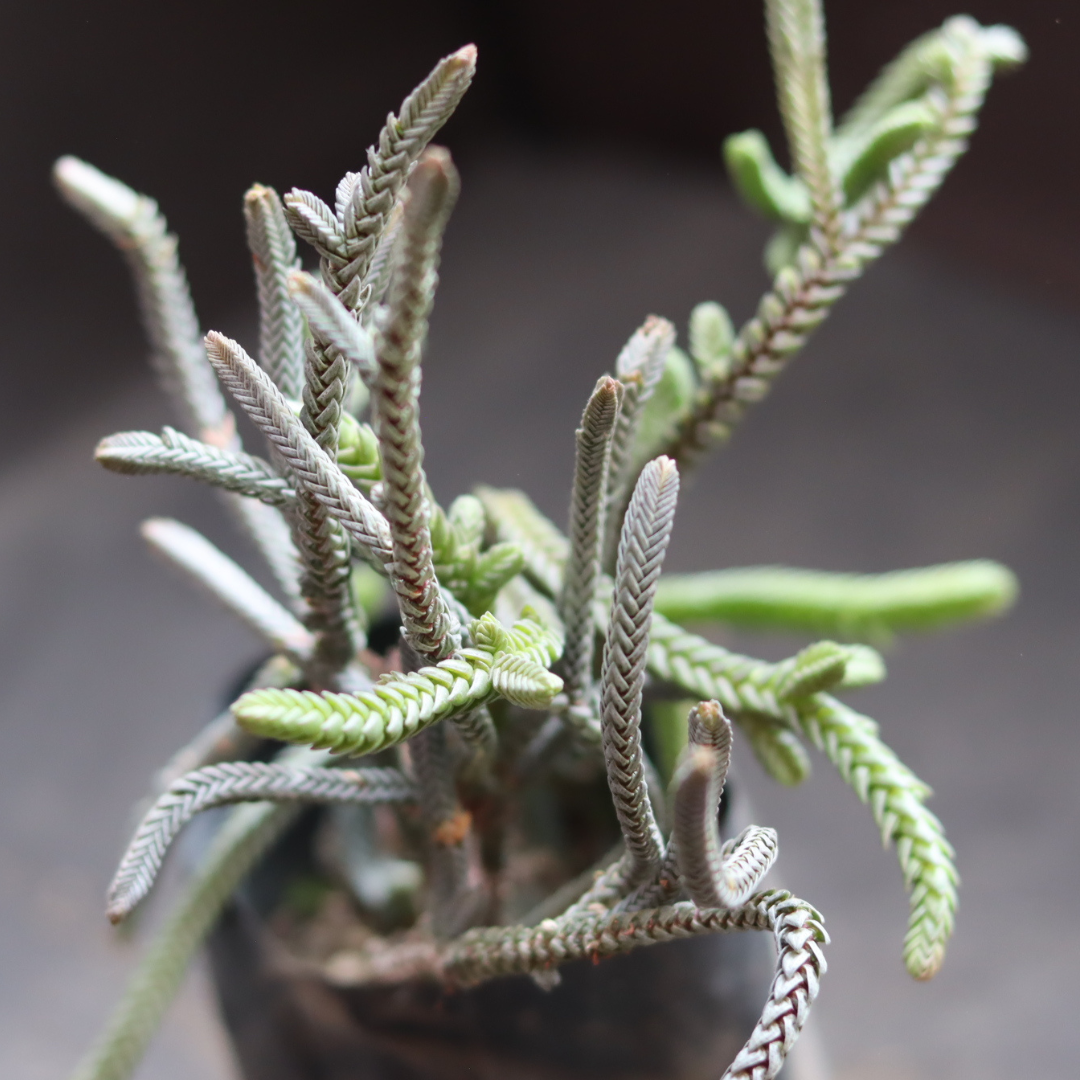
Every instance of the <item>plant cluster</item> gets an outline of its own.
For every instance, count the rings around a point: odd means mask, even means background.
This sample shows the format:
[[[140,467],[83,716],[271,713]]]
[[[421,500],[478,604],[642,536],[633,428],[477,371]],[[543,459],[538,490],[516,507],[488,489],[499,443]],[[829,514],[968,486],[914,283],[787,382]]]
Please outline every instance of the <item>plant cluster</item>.
[[[836,125],[832,121],[819,0],[766,0],[768,33],[793,172],[782,171],[759,131],[728,138],[724,154],[734,185],[749,204],[778,224],[766,255],[776,281],[738,332],[717,302],[695,307],[684,352],[669,321],[649,317],[597,383],[581,415],[567,533],[543,516],[523,492],[479,486],[442,509],[425,480],[419,410],[421,361],[443,234],[459,185],[449,153],[429,144],[471,83],[477,54],[470,45],[445,58],[388,119],[362,170],[343,177],[332,207],[310,192],[253,186],[243,202],[261,312],[257,359],[220,333],[201,334],[175,244],[155,203],[72,157],[54,171],[62,195],[117,243],[131,263],[159,372],[179,409],[180,428],[117,434],[100,442],[96,459],[116,473],[184,475],[214,485],[267,560],[280,600],[189,527],[160,518],[145,524],[145,538],[260,633],[272,652],[241,697],[165,768],[109,892],[108,917],[120,922],[148,895],[171,841],[195,813],[236,802],[144,959],[108,1031],[77,1073],[84,1080],[128,1077],[187,964],[233,890],[307,802],[351,805],[365,856],[346,874],[371,925],[419,931],[429,977],[463,986],[508,973],[527,973],[549,988],[566,960],[602,957],[690,934],[771,930],[779,957],[763,1018],[724,1077],[772,1078],[804,1023],[825,968],[822,916],[787,891],[759,887],[778,851],[775,831],[755,826],[723,841],[716,817],[737,733],[776,781],[794,786],[810,774],[806,743],[823,752],[870,810],[885,843],[895,845],[911,900],[903,962],[919,980],[937,972],[953,927],[958,878],[940,821],[924,806],[930,791],[880,739],[877,725],[834,695],[885,676],[879,646],[893,634],[999,612],[1015,588],[1005,568],[979,561],[868,577],[766,567],[660,577],[683,472],[728,436],[850,285],[901,233],[963,152],[994,70],[1021,62],[1025,49],[1014,31],[955,17],[904,50]],[[556,781],[585,786],[605,776],[620,838],[616,848],[525,915],[506,896],[514,833],[505,827],[530,793]],[[831,634],[779,664],[735,654],[687,629],[682,624],[721,623]],[[378,656],[367,643],[390,595],[400,622],[400,644]],[[267,440],[263,457],[243,449],[223,388]],[[398,821],[401,850],[380,852],[371,823],[375,805]],[[318,273],[301,270],[297,237],[318,255]]]

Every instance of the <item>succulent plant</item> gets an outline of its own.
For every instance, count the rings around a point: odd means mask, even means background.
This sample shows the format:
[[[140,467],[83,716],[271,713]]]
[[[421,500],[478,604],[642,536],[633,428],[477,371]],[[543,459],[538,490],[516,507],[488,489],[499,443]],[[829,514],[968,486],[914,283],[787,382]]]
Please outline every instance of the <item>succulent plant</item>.
[[[550,988],[563,961],[601,957],[686,935],[770,929],[780,958],[762,1020],[724,1077],[772,1078],[803,1024],[825,968],[822,916],[788,891],[760,887],[778,849],[774,830],[755,826],[724,842],[716,817],[731,756],[744,742],[779,783],[797,785],[810,774],[806,742],[823,752],[870,810],[884,841],[895,845],[911,900],[903,960],[918,980],[938,971],[953,927],[958,879],[941,823],[924,805],[931,792],[880,739],[877,725],[834,695],[885,677],[879,647],[894,635],[1002,611],[1016,591],[1006,569],[983,560],[873,576],[759,567],[660,577],[684,471],[726,439],[861,272],[897,239],[964,150],[994,70],[1022,62],[1025,47],[1013,31],[955,17],[906,48],[836,125],[832,121],[819,0],[766,0],[768,35],[793,172],[783,172],[759,131],[729,137],[723,151],[734,185],[748,204],[778,224],[766,258],[776,278],[753,318],[737,330],[715,301],[693,309],[685,352],[670,321],[650,316],[597,383],[581,415],[566,535],[521,492],[480,486],[443,509],[425,479],[419,409],[421,362],[443,235],[459,186],[449,153],[430,144],[473,80],[477,51],[469,45],[442,60],[387,121],[361,170],[341,179],[332,207],[311,192],[253,186],[243,202],[261,312],[257,359],[220,333],[201,334],[173,237],[154,202],[72,157],[54,171],[61,194],[118,244],[131,263],[159,374],[178,408],[177,428],[116,434],[98,444],[97,460],[116,473],[184,475],[215,486],[263,555],[277,583],[277,599],[191,528],[159,518],[145,524],[146,539],[261,634],[271,653],[240,698],[165,769],[109,893],[109,917],[119,922],[149,893],[170,842],[196,812],[236,802],[148,952],[108,1031],[77,1072],[82,1080],[128,1077],[190,959],[233,890],[306,803],[383,804],[406,819],[412,875],[430,978],[464,986],[507,973],[528,973]],[[589,872],[566,865],[559,909],[515,924],[499,878],[511,841],[494,825],[550,780],[585,786],[605,776],[621,843]],[[712,622],[830,634],[779,664],[735,654],[682,626]],[[393,596],[400,643],[377,657],[366,636]],[[225,391],[267,440],[261,457],[243,449]],[[365,870],[400,863],[364,833]],[[301,270],[297,237],[318,256],[318,273]],[[370,829],[369,816],[353,814],[350,828]]]

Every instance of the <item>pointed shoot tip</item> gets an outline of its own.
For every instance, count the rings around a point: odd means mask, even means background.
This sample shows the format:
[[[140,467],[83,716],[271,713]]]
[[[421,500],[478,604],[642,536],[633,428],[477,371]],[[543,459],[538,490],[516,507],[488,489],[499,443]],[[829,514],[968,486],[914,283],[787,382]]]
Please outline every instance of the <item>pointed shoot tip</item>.
[[[135,218],[141,205],[147,201],[126,185],[73,155],[64,155],[55,162],[52,172],[54,182],[63,197],[77,209],[92,216],[100,222],[102,218],[110,222],[128,223]]]
[[[438,145],[429,145],[419,158],[407,185],[407,197],[404,208],[405,221],[425,220],[430,214],[449,214],[456,199],[460,185],[459,177],[448,150]]]
[[[204,337],[204,345],[211,362],[221,359],[226,350],[226,340],[223,335],[219,332],[211,330]]]
[[[471,68],[475,68],[478,54],[477,46],[471,43],[464,46],[452,54],[450,58],[460,61],[462,65]]]
[[[692,803],[712,777],[717,763],[717,752],[708,745],[691,744],[686,747],[681,756],[672,779],[672,785],[677,797],[682,800],[690,799]]]
[[[649,336],[660,334],[675,333],[675,328],[671,321],[661,316],[653,315],[648,315],[641,328],[642,333]]]
[[[316,280],[311,274],[299,269],[294,269],[289,271],[286,277],[286,284],[290,295],[308,295],[314,291],[318,284]]]
[[[260,183],[256,182],[245,192],[244,201],[247,207],[262,201],[269,195],[273,193],[273,189],[266,186]]]
[[[439,175],[449,178],[456,178],[456,169],[453,163],[452,157],[448,149],[438,144],[429,144],[421,154],[414,171],[414,175],[422,171],[432,175]]]
[[[719,702],[714,699],[700,702],[691,709],[692,718],[711,732],[718,732],[725,727],[730,728],[730,724]]]
[[[665,455],[661,455],[656,458],[650,463],[655,469],[659,483],[663,484],[673,481],[677,481],[679,477],[679,471],[675,460]]]

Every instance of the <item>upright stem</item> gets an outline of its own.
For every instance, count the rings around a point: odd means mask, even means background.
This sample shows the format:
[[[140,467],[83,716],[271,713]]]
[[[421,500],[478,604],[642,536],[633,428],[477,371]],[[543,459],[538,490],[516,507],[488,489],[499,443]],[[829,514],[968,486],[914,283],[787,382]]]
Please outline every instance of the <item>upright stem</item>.
[[[627,848],[627,887],[631,887],[653,877],[661,862],[662,842],[649,799],[641,742],[641,705],[653,602],[657,583],[673,523],[679,485],[678,469],[670,459],[658,458],[643,468],[628,508],[621,535],[616,572],[615,595],[603,660],[601,694],[601,719],[603,746],[609,785]]]
[[[650,315],[641,327],[633,334],[616,359],[615,375],[624,388],[620,409],[611,444],[603,556],[603,567],[610,571],[614,566],[623,514],[634,483],[635,445],[642,412],[663,375],[667,356],[675,340],[675,328],[668,320]]]
[[[767,25],[780,107],[796,172],[806,184],[810,194],[812,210],[812,226],[820,230],[828,247],[834,246],[839,234],[842,203],[840,191],[829,167],[828,146],[832,128],[831,106],[827,75],[824,19],[820,0],[766,0]]]
[[[939,118],[937,130],[891,164],[887,181],[879,185],[852,213],[851,221],[835,246],[813,242],[799,249],[794,265],[781,270],[754,317],[742,326],[733,345],[728,371],[702,384],[691,410],[662,448],[685,469],[698,460],[706,451],[726,441],[749,407],[763,400],[775,380],[855,279],[894,242],[935,192],[966,147],[998,59],[982,36],[991,34],[967,20],[952,20],[946,25],[948,45],[954,56],[950,79],[935,96],[934,106]]]
[[[288,274],[299,267],[295,240],[286,220],[280,199],[272,188],[257,183],[245,194],[244,206],[248,243],[252,256],[259,302],[260,334],[259,362],[288,398],[296,400],[301,398],[303,388],[304,352],[303,318],[287,291]]]
[[[428,907],[431,914],[433,934],[441,938],[448,938],[464,929],[463,919],[468,917],[466,891],[468,872],[468,851],[466,845],[471,829],[471,817],[459,803],[454,772],[454,765],[447,739],[446,723],[433,725],[409,740],[410,755],[419,793],[420,808],[428,850]],[[405,671],[418,671],[423,662],[407,641],[401,649]]]
[[[559,607],[566,631],[562,668],[566,691],[572,705],[580,704],[592,686],[594,645],[596,631],[592,612],[599,573],[611,438],[617,421],[622,393],[621,384],[606,375],[599,380],[584,411],[576,437],[576,460],[571,502],[569,534],[571,545]]]
[[[420,358],[434,293],[441,237],[458,191],[457,175],[447,152],[432,147],[423,155],[410,179],[397,260],[385,317],[376,322],[376,369],[371,388],[375,425],[380,444],[385,490],[385,506],[393,543],[392,583],[397,593],[406,639],[424,660],[435,663],[460,648],[460,635],[434,571],[419,416]]]

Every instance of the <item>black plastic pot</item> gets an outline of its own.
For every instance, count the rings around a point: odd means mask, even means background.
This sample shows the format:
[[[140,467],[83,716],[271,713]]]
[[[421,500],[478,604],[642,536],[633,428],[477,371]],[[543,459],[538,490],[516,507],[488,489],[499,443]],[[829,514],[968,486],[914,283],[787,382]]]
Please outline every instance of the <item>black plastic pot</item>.
[[[234,904],[212,937],[210,954],[221,1007],[246,1080],[558,1080],[637,1077],[670,1080],[714,1080],[748,1037],[765,998],[771,966],[768,936],[745,934],[672,942],[593,964],[583,960],[562,967],[563,983],[548,993],[526,977],[504,977],[468,991],[450,992],[428,981],[373,988],[333,986],[315,974],[296,971],[250,910]]]
[[[611,1078],[714,1080],[747,1039],[765,1001],[773,965],[770,935],[734,934],[667,943],[593,964],[585,960],[563,966],[561,985],[547,992],[526,977],[504,977],[467,991],[452,991],[426,980],[388,986],[339,986],[290,956],[261,916],[251,887],[230,906],[210,939],[209,951],[221,1009],[246,1080],[564,1080]],[[296,855],[306,840],[302,828],[274,851],[262,873]],[[740,820],[737,795],[728,820]]]

